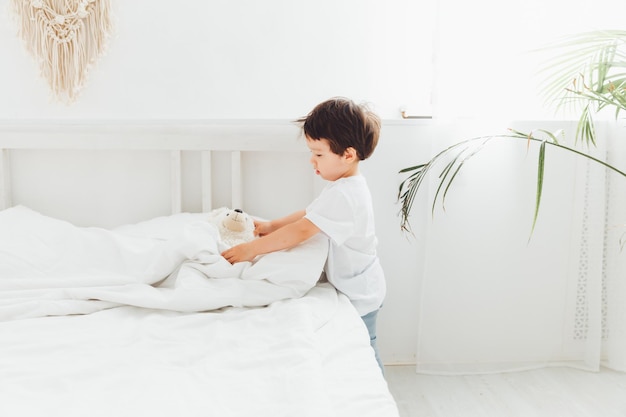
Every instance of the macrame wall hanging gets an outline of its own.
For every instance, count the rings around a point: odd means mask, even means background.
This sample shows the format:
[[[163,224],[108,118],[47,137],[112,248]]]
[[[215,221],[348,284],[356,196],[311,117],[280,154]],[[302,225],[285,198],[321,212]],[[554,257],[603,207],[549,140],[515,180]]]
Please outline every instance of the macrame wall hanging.
[[[71,103],[76,99],[85,82],[90,66],[104,51],[106,41],[111,30],[110,5],[109,0],[11,0],[18,20],[18,34],[25,42],[27,49],[37,62],[42,76],[48,83],[54,96],[62,102]]]

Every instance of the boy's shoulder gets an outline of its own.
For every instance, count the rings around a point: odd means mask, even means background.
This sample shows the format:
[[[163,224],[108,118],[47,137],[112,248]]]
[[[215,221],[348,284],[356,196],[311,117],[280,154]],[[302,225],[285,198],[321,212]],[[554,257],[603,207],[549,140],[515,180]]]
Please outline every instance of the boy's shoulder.
[[[361,175],[356,175],[337,180],[328,188],[336,193],[345,195],[348,199],[357,201],[370,198],[370,191],[365,178]]]
[[[357,185],[366,184],[366,180],[364,176],[361,174],[356,174],[358,175],[354,175],[346,177],[341,178],[333,182],[333,184]]]
[[[338,188],[351,189],[357,190],[365,188],[366,189],[368,188],[366,179],[363,175],[360,174],[347,177],[336,180],[333,184]]]

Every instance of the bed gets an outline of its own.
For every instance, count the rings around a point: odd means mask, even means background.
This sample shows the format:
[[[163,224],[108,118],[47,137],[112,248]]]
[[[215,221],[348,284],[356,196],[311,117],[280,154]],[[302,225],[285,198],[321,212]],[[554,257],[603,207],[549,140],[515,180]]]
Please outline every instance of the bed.
[[[249,416],[398,416],[397,408],[371,350],[366,328],[346,297],[320,278],[328,246],[323,238],[315,237],[293,249],[259,257],[254,262],[231,265],[218,255],[224,244],[210,219],[231,207],[243,208],[252,215],[272,213],[246,196],[255,192],[245,185],[246,176],[262,177],[263,172],[246,173],[247,154],[280,150],[286,162],[294,154],[306,162],[306,153],[293,125],[288,123],[234,122],[28,122],[0,122],[0,416]],[[72,160],[113,152],[166,154],[167,189],[168,213],[137,212],[137,204],[105,198],[118,209],[111,221],[111,209],[87,209],[83,191],[53,199],[36,197],[22,168],[29,164],[35,169],[58,152],[68,152]],[[191,171],[201,178],[191,181],[201,185],[193,203],[185,195]],[[222,205],[215,179],[221,184],[228,179],[228,205]],[[81,181],[88,185],[101,176],[93,166]],[[226,157],[228,174],[216,173],[216,166]],[[192,152],[199,163],[192,170],[184,165]],[[124,221],[124,203],[132,215]],[[49,185],[38,184],[45,197]],[[127,183],[131,171],[121,175]],[[314,183],[306,193],[316,193]],[[87,211],[91,217],[74,216]]]

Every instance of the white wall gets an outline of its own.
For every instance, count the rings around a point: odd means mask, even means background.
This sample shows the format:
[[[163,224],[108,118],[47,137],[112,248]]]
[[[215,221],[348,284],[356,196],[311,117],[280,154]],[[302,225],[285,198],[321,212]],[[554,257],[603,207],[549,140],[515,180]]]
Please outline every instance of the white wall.
[[[175,3],[150,0],[112,1],[115,28],[105,55],[94,65],[79,102],[69,107],[53,103],[31,57],[24,52],[21,42],[17,39],[6,2],[1,3],[0,14],[0,48],[5,54],[0,63],[0,92],[9,99],[0,101],[0,118],[183,119],[293,119],[304,115],[317,103],[331,96],[341,95],[372,103],[383,118],[399,118],[399,106],[408,105],[413,110],[426,111],[429,102],[430,66],[416,63],[414,56],[430,63],[430,42],[420,48],[421,32],[428,32],[428,13],[414,14],[415,2],[408,0],[389,0],[383,3],[372,0],[326,0],[291,2],[280,0],[245,0],[234,2],[223,0],[207,2],[184,0]],[[405,53],[419,47],[421,54]]]

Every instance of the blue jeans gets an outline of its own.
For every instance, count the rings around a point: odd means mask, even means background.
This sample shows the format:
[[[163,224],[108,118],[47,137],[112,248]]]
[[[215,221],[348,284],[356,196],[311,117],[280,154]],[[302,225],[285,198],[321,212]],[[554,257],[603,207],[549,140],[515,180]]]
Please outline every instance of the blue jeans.
[[[384,375],[384,368],[379,356],[376,341],[376,325],[377,315],[379,310],[375,310],[361,317],[367,328],[369,334],[370,340],[370,344],[374,351],[376,360],[381,370]]]

